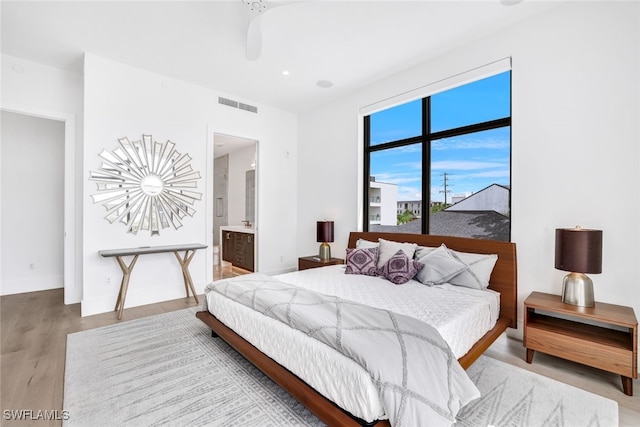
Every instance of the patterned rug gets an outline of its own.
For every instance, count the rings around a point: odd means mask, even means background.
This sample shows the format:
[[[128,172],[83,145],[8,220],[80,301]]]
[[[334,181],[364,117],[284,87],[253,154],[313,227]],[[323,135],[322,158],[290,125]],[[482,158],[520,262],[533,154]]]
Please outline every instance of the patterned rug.
[[[466,371],[481,392],[481,398],[468,404],[458,415],[457,427],[497,426],[546,427],[618,427],[618,404],[614,401],[548,378],[487,357],[482,356]]]
[[[195,317],[196,308],[191,308],[68,335],[63,407],[70,417],[62,423],[65,427],[84,426],[318,426],[324,425],[293,398],[218,338],[212,338],[209,329]],[[467,371],[482,393],[482,397],[463,408],[456,426],[464,427],[491,426],[596,426],[605,427],[618,425],[618,411],[616,402],[483,356]]]

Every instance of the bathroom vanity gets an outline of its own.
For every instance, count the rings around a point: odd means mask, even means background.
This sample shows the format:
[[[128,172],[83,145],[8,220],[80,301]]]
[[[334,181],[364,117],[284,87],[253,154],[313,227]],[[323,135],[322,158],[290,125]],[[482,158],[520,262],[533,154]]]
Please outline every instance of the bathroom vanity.
[[[254,270],[254,260],[255,246],[254,242],[255,232],[254,228],[242,225],[238,226],[220,226],[221,238],[221,251],[222,249],[221,259],[230,263],[234,266],[253,272]]]

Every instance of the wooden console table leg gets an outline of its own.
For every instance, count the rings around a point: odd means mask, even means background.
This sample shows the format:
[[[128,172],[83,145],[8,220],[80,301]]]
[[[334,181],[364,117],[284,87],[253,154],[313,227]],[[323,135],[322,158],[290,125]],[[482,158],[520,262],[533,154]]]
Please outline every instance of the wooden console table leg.
[[[529,365],[530,364],[532,363],[535,351],[536,350],[534,350],[527,348],[526,351],[526,361]]]
[[[633,379],[629,377],[626,377],[621,375],[623,390],[623,391],[626,395],[633,396]]]
[[[199,302],[188,268],[191,261],[196,251],[192,251],[186,250],[183,259],[180,255],[176,250],[174,253],[182,269],[183,276],[187,299],[189,296],[189,288],[197,304],[199,304]]]
[[[121,283],[120,289],[117,300],[116,305],[114,310],[118,312],[118,319],[120,320],[122,316],[128,285],[132,270],[138,258],[138,255],[135,255],[128,267],[125,262],[121,256],[116,256],[116,259],[123,273],[123,277]]]

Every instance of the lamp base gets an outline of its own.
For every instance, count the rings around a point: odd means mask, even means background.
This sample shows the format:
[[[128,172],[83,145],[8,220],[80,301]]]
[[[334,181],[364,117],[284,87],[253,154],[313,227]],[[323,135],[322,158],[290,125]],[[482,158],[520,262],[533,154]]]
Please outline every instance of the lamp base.
[[[331,259],[331,252],[330,245],[325,242],[320,245],[319,252],[319,256],[321,260],[326,261],[327,261]]]
[[[594,298],[593,283],[589,277],[581,273],[569,273],[564,278],[562,292],[562,303],[584,307],[593,307],[595,304]]]

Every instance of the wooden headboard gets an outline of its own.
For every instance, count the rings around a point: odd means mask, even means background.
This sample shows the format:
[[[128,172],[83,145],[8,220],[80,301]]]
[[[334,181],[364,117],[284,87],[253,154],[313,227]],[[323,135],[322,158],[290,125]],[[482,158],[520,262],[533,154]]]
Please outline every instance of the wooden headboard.
[[[516,247],[515,243],[499,241],[455,237],[431,235],[400,233],[376,232],[351,232],[349,237],[348,248],[355,248],[358,239],[362,239],[377,242],[379,238],[400,242],[409,242],[424,246],[437,247],[444,243],[447,247],[457,251],[486,254],[496,254],[498,258],[490,279],[489,288],[501,293],[500,317],[503,321],[508,319],[508,327],[517,328],[517,274]]]

